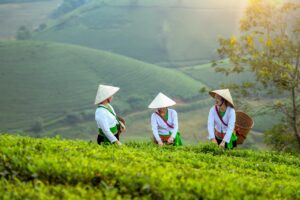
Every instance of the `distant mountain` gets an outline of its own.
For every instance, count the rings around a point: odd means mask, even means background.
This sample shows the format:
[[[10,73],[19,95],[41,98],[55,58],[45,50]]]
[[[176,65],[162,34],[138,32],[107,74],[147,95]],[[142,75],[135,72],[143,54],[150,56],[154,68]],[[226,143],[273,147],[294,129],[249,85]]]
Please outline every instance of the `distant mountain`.
[[[218,45],[218,37],[231,35],[237,32],[239,21],[247,0],[228,0],[224,1],[214,0],[198,1],[200,0],[153,0],[149,1],[143,0],[125,0],[119,1],[104,0],[100,1],[91,1],[85,5],[62,17],[47,24],[47,28],[35,34],[33,39],[40,40],[47,40],[81,45],[93,48],[106,50],[148,62],[166,66],[182,66],[202,63],[206,63],[214,57],[215,50]]]

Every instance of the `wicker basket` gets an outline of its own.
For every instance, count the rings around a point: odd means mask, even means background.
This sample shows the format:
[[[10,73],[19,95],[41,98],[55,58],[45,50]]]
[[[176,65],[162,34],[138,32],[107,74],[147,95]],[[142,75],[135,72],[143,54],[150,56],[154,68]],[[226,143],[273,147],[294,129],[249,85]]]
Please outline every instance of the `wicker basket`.
[[[245,113],[241,111],[236,111],[236,117],[235,130],[238,136],[237,144],[242,144],[246,138],[247,136],[247,135],[254,125],[253,119],[248,115]]]

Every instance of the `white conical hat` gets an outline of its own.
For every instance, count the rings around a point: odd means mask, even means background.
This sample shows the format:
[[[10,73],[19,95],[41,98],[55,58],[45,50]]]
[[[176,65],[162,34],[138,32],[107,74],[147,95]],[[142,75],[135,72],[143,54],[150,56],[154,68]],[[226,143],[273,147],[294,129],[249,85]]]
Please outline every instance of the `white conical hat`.
[[[120,88],[119,87],[115,87],[106,85],[102,85],[100,84],[98,88],[98,89],[95,100],[95,104],[98,104],[115,94]]]
[[[148,107],[149,108],[162,108],[172,106],[176,104],[177,103],[162,93],[159,93],[155,98],[150,104]]]
[[[223,98],[229,103],[230,103],[233,108],[234,106],[234,105],[229,89],[221,89],[217,90],[211,91],[209,93],[214,99],[215,95],[216,94],[217,94]]]

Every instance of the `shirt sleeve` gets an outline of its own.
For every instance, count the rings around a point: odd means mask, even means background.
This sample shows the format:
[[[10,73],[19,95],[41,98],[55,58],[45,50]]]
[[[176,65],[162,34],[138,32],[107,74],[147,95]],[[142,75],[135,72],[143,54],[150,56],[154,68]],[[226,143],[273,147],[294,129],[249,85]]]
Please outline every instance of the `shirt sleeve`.
[[[101,128],[103,132],[110,142],[112,143],[116,141],[117,141],[117,139],[111,131],[107,121],[107,118],[104,116],[95,115],[97,116],[95,117],[98,127]]]
[[[231,109],[229,115],[230,113],[229,118],[229,120],[227,130],[223,140],[228,143],[229,143],[233,132],[235,127],[236,115],[235,110],[233,109]]]
[[[208,132],[208,139],[210,140],[215,138],[214,127],[214,110],[212,107],[209,112],[208,119],[208,126],[207,124]]]
[[[178,131],[178,116],[176,111],[174,109],[172,112],[173,117],[172,115],[173,123],[173,127],[174,127],[171,132],[172,132],[172,133],[171,137],[175,138]]]
[[[151,123],[153,135],[155,139],[157,142],[161,142],[161,138],[159,137],[158,130],[158,126],[154,112],[151,117]]]

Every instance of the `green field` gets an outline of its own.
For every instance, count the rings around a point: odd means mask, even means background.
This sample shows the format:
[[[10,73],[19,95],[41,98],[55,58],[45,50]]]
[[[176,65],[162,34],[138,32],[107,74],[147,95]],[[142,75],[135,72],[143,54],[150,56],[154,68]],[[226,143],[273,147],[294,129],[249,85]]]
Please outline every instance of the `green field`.
[[[201,82],[197,81],[182,73],[172,69],[168,69],[149,64],[132,59],[107,52],[78,46],[54,43],[24,41],[26,42],[8,42],[2,41],[0,44],[0,66],[1,70],[0,77],[0,89],[1,93],[0,104],[0,122],[2,131],[9,129],[26,128],[38,118],[42,118],[46,122],[53,120],[73,112],[80,112],[94,109],[93,101],[95,97],[98,84],[109,84],[122,87],[120,91],[116,96],[114,102],[116,109],[122,113],[127,113],[134,112],[138,109],[146,109],[148,105],[158,92],[163,92],[172,98],[185,101],[195,97],[199,98],[199,88],[204,86]]]
[[[31,30],[37,29],[41,23],[47,23],[49,19],[49,15],[58,5],[63,0],[28,0],[28,2],[24,3],[27,0],[14,0],[16,1],[9,0],[0,1],[0,39],[14,39],[17,31],[20,26],[25,26]],[[6,2],[2,4],[1,2]]]
[[[48,40],[76,44],[93,48],[111,51],[123,55],[135,58],[146,62],[157,63],[168,66],[189,65],[193,63],[208,63],[213,57],[218,44],[217,40],[219,36],[226,37],[236,33],[238,29],[238,22],[243,10],[246,1],[232,1],[221,2],[217,0],[203,2],[196,0],[166,1],[155,0],[151,1],[133,1],[129,0],[117,1],[104,0],[102,1],[93,1],[54,21],[49,22],[46,29],[33,35],[35,40]]]
[[[179,68],[180,71],[188,75],[196,80],[203,82],[205,84],[211,88],[224,84],[236,83],[239,84],[246,81],[251,81],[255,80],[255,76],[251,73],[248,71],[243,72],[245,73],[239,74],[231,74],[227,76],[222,73],[216,72],[215,69],[216,67],[212,67],[212,63],[210,62],[206,64],[192,66],[184,67]],[[219,64],[217,67],[221,67],[228,68],[230,67],[230,64],[228,60],[223,60],[223,64]]]
[[[300,156],[275,152],[242,150],[225,151],[211,144],[201,144],[176,148],[172,146],[159,147],[150,143],[135,142],[127,143],[121,147],[111,146],[100,146],[96,144],[77,140],[62,140],[58,138],[50,139],[46,138],[42,139],[5,135],[0,135],[0,199],[122,199],[300,199]]]

